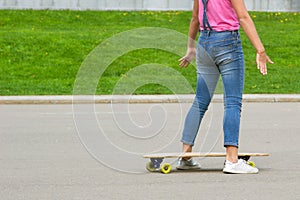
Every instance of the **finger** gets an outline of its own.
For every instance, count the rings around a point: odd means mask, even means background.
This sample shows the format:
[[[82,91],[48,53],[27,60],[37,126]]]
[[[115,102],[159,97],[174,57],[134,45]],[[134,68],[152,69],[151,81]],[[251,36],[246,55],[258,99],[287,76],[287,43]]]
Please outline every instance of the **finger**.
[[[186,66],[186,64],[185,60],[182,60],[179,65],[181,68]]]
[[[185,61],[184,66],[184,67],[188,67],[190,63],[187,61]]]
[[[267,60],[270,64],[274,64],[274,63],[267,55]]]
[[[188,67],[189,63],[185,61],[182,65],[182,67]]]
[[[178,61],[180,62],[179,65],[181,67],[185,66],[184,65],[184,58],[180,58]]]
[[[264,76],[265,72],[265,66],[263,64],[260,69],[260,71]]]
[[[259,56],[258,53],[256,59],[257,69],[260,69],[260,65],[259,62],[260,64],[259,60]]]
[[[190,64],[190,63],[187,58],[183,57],[185,58],[181,58],[180,61],[180,65],[184,65],[185,66]]]
[[[264,68],[263,67],[261,71],[262,75],[266,75],[266,69]]]
[[[266,64],[262,64],[260,68],[260,72],[264,75],[268,74],[267,73],[267,69]]]
[[[181,58],[177,61],[182,61],[187,60],[187,57],[185,56]]]
[[[187,61],[185,66],[188,67],[190,63],[190,62]]]

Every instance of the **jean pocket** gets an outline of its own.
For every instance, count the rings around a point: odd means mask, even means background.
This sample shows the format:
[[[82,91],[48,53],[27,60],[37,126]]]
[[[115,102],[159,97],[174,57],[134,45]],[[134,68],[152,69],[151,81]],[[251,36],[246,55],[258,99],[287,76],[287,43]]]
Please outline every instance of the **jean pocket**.
[[[234,39],[229,41],[224,41],[221,43],[216,44],[213,48],[213,52],[216,64],[219,65],[223,65],[232,62],[234,59],[234,55],[233,55],[235,43]]]

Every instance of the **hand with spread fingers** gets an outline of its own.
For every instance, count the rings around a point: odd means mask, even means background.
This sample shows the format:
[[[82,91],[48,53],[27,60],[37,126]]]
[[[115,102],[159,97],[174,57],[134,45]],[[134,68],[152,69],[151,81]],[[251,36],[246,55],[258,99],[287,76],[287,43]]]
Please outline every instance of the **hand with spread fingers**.
[[[195,57],[196,53],[196,49],[194,48],[188,48],[187,51],[186,55],[178,60],[180,62],[179,65],[181,68],[188,67],[191,62],[192,62]]]
[[[267,75],[267,62],[271,64],[275,63],[267,56],[267,55],[265,51],[264,51],[260,53],[258,52],[256,56],[257,69],[259,69],[261,74],[263,75]]]

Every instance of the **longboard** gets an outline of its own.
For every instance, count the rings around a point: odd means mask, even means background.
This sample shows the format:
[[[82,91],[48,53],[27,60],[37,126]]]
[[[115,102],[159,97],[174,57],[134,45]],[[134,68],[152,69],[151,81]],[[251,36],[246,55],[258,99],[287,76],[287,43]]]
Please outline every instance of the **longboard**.
[[[144,155],[143,157],[145,158],[149,158],[150,160],[151,161],[146,164],[146,169],[151,172],[159,171],[165,174],[166,174],[170,173],[172,169],[172,165],[168,163],[163,163],[164,158],[180,158],[201,157],[226,157],[226,153],[215,152],[205,153],[197,153],[193,152],[191,153],[160,153]],[[256,165],[253,161],[249,161],[250,157],[261,156],[269,156],[269,154],[267,153],[239,153],[238,156],[239,159],[244,159],[249,165],[254,166]]]

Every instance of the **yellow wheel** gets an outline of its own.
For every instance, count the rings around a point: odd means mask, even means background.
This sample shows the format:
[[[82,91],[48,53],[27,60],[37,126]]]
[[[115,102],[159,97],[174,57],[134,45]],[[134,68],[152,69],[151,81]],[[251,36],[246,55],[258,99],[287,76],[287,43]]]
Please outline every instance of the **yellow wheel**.
[[[256,166],[254,162],[253,161],[249,161],[247,162],[248,164],[249,165],[253,167],[255,167]]]
[[[171,173],[169,172],[172,170],[172,166],[168,163],[166,163],[162,165],[161,168],[161,172],[165,174]]]
[[[148,162],[146,165],[146,169],[151,172],[157,171],[156,170],[156,168],[154,167],[152,162]]]

